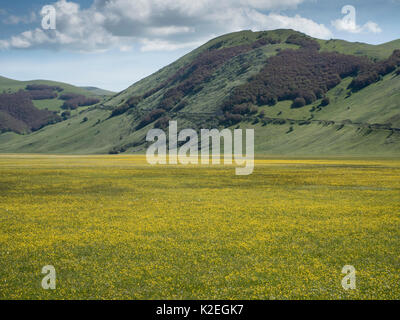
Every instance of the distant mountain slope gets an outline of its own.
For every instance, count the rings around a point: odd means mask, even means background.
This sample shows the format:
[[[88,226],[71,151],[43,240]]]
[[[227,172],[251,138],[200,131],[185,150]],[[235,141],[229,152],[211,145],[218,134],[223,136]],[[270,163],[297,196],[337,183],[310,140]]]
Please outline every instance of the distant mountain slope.
[[[81,95],[87,97],[98,98],[99,94],[96,92],[64,83],[60,82],[44,80],[18,81],[0,76],[0,93],[13,93],[19,90],[24,90],[27,86],[32,85],[42,85],[61,88],[63,94],[72,94]],[[54,99],[46,99],[34,101],[35,106],[40,109],[46,109],[53,111],[61,111],[61,107],[65,101],[58,98]],[[108,93],[104,94],[104,98],[109,95]]]
[[[93,94],[100,96],[110,96],[116,94],[116,92],[114,92],[95,87],[79,87],[90,92]]]
[[[19,133],[27,133],[33,130],[37,130],[46,125],[60,121],[90,105],[97,103],[105,99],[109,95],[99,96],[100,91],[88,90],[80,88],[67,84],[58,82],[41,80],[25,81],[20,81],[9,79],[4,77],[0,77],[0,104],[1,108],[0,121],[0,131],[13,131]]]
[[[56,86],[62,88],[64,92],[84,95],[89,96],[93,94],[90,90],[88,90],[65,83],[53,81],[45,80],[39,80],[21,81],[15,80],[0,76],[0,92],[6,91],[8,93],[15,92],[21,89],[25,89],[27,85],[39,85]]]
[[[212,40],[168,66],[99,104],[74,115],[69,119],[25,136],[9,133],[0,135],[0,152],[69,153],[73,154],[121,152],[141,153],[146,151],[145,136],[148,130],[156,126],[165,129],[170,119],[177,120],[180,128],[193,128],[228,127],[255,128],[256,138],[256,153],[263,154],[316,156],[321,155],[343,155],[400,156],[400,50],[400,40],[377,46],[336,40],[325,41],[311,38],[290,29],[262,32],[244,31],[226,35]]]
[[[318,40],[317,40],[321,46],[321,51],[333,52],[334,51],[345,54],[349,54],[359,56],[366,56],[374,60],[376,59],[383,60],[390,56],[393,52],[395,50],[400,48],[400,39],[389,42],[379,45],[373,45],[362,43],[357,42],[355,43],[342,40],[332,39],[334,40]]]
[[[22,133],[30,132],[32,130],[37,130],[46,125],[60,121],[62,119],[52,112],[45,110],[38,110],[33,104],[29,93],[25,91],[20,91],[12,94],[0,94],[0,132],[11,131]]]

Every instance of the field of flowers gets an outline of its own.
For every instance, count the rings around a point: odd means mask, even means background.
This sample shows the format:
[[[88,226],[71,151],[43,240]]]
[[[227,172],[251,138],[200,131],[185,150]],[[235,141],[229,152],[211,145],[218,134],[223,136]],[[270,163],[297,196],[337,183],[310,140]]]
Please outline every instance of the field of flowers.
[[[302,160],[258,159],[252,176],[236,176],[232,166],[194,167],[146,165],[145,156],[63,156],[1,155],[0,160],[0,299],[400,299],[400,160],[364,160],[350,159]],[[356,290],[345,291],[341,286],[343,265],[353,265],[357,271]],[[57,290],[43,290],[41,268],[46,265],[53,265],[57,273]]]

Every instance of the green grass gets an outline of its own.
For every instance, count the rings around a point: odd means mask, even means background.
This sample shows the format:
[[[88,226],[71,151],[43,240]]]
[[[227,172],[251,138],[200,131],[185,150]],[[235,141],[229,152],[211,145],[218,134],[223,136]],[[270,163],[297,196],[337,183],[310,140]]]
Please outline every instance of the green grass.
[[[346,87],[351,82],[349,78],[339,86],[329,92],[328,96],[330,97],[331,103],[328,107],[323,108],[320,112],[315,112],[315,119],[321,119],[344,120],[349,119],[355,122],[380,123],[391,123],[393,127],[400,128],[400,119],[399,115],[400,101],[400,76],[396,76],[392,73],[384,77],[383,80],[369,86],[347,98],[347,92]]]
[[[336,51],[340,53],[347,54],[362,56],[367,56],[373,59],[383,60],[387,58],[392,54],[394,50],[400,48],[400,40],[397,40],[379,45],[373,45],[362,43],[357,42],[355,43],[342,40],[332,39],[334,40],[318,40],[321,46],[321,51]]]
[[[81,94],[87,96],[91,96],[95,95],[88,90],[71,85],[65,83],[52,81],[43,80],[21,81],[14,80],[2,77],[0,77],[0,92],[4,91],[9,92],[15,92],[21,89],[25,89],[26,85],[35,84],[39,85],[39,84],[51,86],[58,86],[64,89],[63,93],[70,93]]]
[[[58,111],[58,113],[61,109],[62,104],[63,106],[64,101],[57,99],[47,99],[43,100],[33,100],[33,103],[36,108],[41,109],[47,109],[51,111]]]
[[[259,109],[265,112],[267,117],[276,118],[304,120],[323,120],[339,122],[347,120],[357,123],[367,123],[371,124],[378,123],[382,124],[391,122],[392,127],[400,128],[400,122],[399,112],[400,102],[400,76],[396,76],[393,73],[386,76],[380,81],[367,87],[359,92],[354,93],[349,96],[350,90],[347,89],[351,81],[351,78],[344,79],[338,86],[328,92],[327,95],[330,99],[330,104],[325,107],[320,107],[321,100],[318,100],[314,103],[298,109],[291,108],[292,101],[283,101],[274,106],[264,106]]]

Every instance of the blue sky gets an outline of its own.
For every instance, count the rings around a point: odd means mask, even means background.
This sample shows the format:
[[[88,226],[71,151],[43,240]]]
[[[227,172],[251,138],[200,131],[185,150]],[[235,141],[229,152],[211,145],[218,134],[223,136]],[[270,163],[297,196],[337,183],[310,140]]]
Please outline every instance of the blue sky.
[[[327,39],[334,38],[377,44],[400,38],[400,0],[373,1],[369,0],[336,1],[322,0],[121,0],[44,0],[22,0],[16,1],[0,0],[0,75],[20,80],[43,79],[61,81],[81,86],[95,86],[116,91],[122,90],[144,77],[154,72],[210,39],[221,34],[246,29],[257,30],[269,30],[279,28],[291,28],[319,38]],[[44,5],[53,5],[56,11],[56,30],[43,30],[41,10]],[[347,20],[341,10],[346,4],[355,8],[355,20]]]

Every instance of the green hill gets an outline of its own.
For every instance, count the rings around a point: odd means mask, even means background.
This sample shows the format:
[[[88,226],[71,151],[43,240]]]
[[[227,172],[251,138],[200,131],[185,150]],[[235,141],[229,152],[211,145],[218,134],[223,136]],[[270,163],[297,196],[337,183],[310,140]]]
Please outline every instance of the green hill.
[[[399,74],[400,58],[400,40],[376,46],[339,40],[317,40],[291,30],[277,30],[265,32],[246,31],[225,35],[212,40],[168,66],[97,105],[79,110],[68,119],[24,136],[11,132],[0,134],[0,152],[63,153],[67,154],[142,153],[146,150],[145,136],[148,130],[155,126],[164,128],[169,119],[177,120],[180,128],[255,128],[256,141],[255,150],[257,154],[309,156],[400,156],[400,78]]]
[[[105,99],[114,94],[113,92],[92,87],[78,87],[68,84],[60,82],[44,80],[18,81],[0,76],[0,93],[4,92],[9,93],[14,93],[20,90],[24,90],[28,85],[39,85],[54,86],[59,87],[63,89],[62,93],[65,94],[69,93],[78,95],[82,95],[88,97],[96,97],[101,96],[101,99]],[[64,101],[58,98],[54,99],[33,100],[34,104],[38,109],[47,109],[51,111],[61,111],[61,106],[63,105]]]
[[[91,88],[94,89],[102,90],[103,94],[101,95],[111,95],[115,93],[109,91],[91,87],[84,88],[78,87],[65,83],[53,81],[46,80],[42,80],[20,81],[11,79],[0,76],[0,91],[3,92],[3,91],[10,92],[15,92],[21,89],[25,89],[27,85],[38,85],[57,86],[63,88],[64,92],[71,93],[80,94],[89,96],[93,95]]]
[[[88,107],[89,106],[103,101],[114,93],[96,88],[81,88],[63,83],[43,80],[23,81],[12,80],[4,77],[0,77],[0,132],[11,131],[18,133],[27,133],[37,130],[50,124],[64,120]]]
[[[79,87],[81,88],[92,93],[92,94],[100,96],[111,96],[116,94],[116,92],[114,92],[95,87]]]

